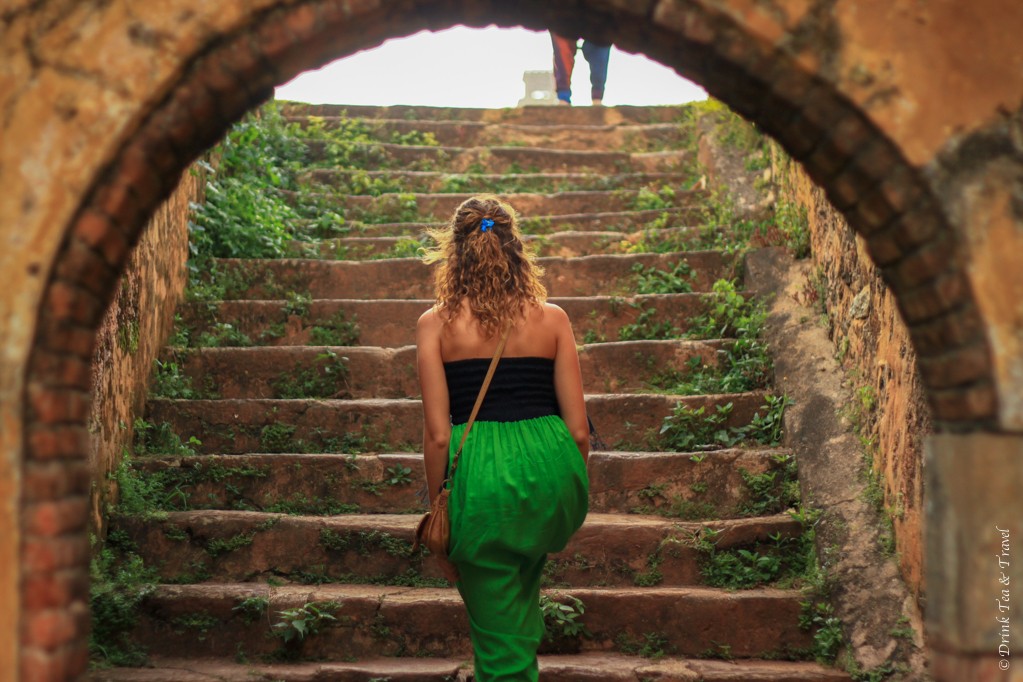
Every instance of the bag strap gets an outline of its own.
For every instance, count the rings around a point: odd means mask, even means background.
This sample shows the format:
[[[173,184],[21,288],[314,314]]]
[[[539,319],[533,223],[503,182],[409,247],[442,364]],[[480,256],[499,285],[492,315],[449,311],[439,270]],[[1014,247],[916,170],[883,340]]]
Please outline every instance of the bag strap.
[[[441,484],[442,491],[446,484],[452,480],[464,445],[484,399],[500,358],[502,354],[511,331],[510,325],[503,333],[491,362],[479,393],[462,436],[461,441],[452,461],[447,477]]]

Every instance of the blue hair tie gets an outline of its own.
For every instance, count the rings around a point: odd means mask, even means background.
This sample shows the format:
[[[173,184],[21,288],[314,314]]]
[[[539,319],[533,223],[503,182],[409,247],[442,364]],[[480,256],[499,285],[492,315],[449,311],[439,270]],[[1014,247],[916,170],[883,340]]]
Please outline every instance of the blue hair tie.
[[[481,229],[484,233],[494,226],[494,221],[488,218],[484,218],[481,222]]]

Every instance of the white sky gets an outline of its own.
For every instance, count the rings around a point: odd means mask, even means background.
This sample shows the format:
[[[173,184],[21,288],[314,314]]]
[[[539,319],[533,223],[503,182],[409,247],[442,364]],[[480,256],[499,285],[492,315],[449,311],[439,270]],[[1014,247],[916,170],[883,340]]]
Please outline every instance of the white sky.
[[[305,72],[276,90],[276,98],[315,103],[387,105],[399,104],[491,108],[514,107],[525,94],[523,72],[529,70],[552,70],[552,50],[549,34],[519,29],[484,28],[474,29],[459,26],[440,32],[422,32],[405,38],[390,40],[380,46],[334,62],[316,71]],[[654,61],[613,48],[610,56],[604,101],[605,105],[631,104],[636,105],[678,104],[707,98],[703,89]],[[589,69],[579,50],[573,75],[573,105],[590,104]]]

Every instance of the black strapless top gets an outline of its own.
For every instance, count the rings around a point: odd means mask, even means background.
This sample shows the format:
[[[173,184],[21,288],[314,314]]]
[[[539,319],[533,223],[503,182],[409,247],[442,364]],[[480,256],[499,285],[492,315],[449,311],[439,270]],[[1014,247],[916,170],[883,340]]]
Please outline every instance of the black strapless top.
[[[554,387],[554,359],[534,357],[502,357],[499,362],[476,420],[506,422],[560,414]],[[452,424],[467,423],[492,358],[473,358],[444,363],[449,395]]]

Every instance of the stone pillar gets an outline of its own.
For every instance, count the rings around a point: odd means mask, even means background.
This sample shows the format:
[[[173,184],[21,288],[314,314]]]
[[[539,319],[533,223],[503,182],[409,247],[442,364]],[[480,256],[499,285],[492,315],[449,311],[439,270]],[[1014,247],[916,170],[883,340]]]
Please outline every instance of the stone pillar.
[[[1023,434],[1003,435],[977,432],[970,434],[941,433],[929,436],[925,444],[926,555],[927,625],[933,675],[939,682],[1023,682]]]
[[[519,107],[526,106],[549,106],[558,104],[555,89],[553,71],[525,71],[522,76],[525,87],[525,96],[517,102]]]

